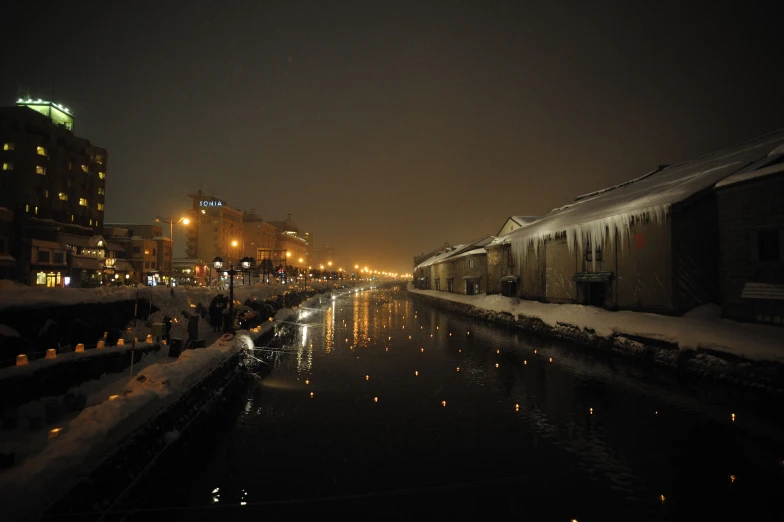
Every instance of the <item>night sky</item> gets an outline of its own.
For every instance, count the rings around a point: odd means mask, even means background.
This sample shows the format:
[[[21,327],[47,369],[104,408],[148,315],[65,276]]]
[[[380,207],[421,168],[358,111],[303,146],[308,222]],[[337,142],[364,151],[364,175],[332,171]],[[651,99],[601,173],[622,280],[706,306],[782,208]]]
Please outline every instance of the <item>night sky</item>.
[[[4,2],[2,16],[0,98],[7,106],[23,95],[50,99],[54,75],[56,100],[76,113],[75,133],[109,150],[106,222],[151,222],[156,214],[176,214],[189,208],[187,194],[199,188],[272,221],[291,215],[300,228],[315,233],[316,246],[334,245],[341,265],[359,263],[382,270],[411,271],[412,256],[447,242],[456,244],[497,231],[509,215],[542,215],[578,195],[784,127],[784,69],[781,65],[781,25],[771,4],[696,2],[503,2],[325,1],[309,2],[105,2]]]

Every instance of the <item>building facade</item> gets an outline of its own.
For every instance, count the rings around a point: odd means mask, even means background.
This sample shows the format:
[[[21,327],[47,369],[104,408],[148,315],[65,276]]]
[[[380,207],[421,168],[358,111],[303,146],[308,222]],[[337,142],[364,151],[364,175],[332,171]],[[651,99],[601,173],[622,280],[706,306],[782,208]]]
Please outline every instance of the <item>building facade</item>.
[[[257,255],[257,263],[264,258],[271,257],[275,266],[306,266],[312,263],[310,258],[311,236],[308,232],[301,231],[295,222],[293,222],[289,215],[289,219],[282,221],[272,221],[271,224],[277,228],[275,247],[272,252],[267,252],[259,251]]]
[[[105,259],[114,259],[106,248],[94,248],[101,239],[104,223],[108,152],[103,148],[95,146],[88,140],[74,135],[74,117],[68,109],[55,103],[41,100],[20,99],[15,106],[0,108],[0,162],[2,169],[0,176],[0,275],[31,285],[52,286],[107,284],[110,270],[104,263],[85,278],[80,249],[102,251]]]
[[[228,206],[227,202],[213,196],[207,195],[201,190],[189,195],[192,200],[192,208],[190,213],[191,223],[187,229],[187,239],[186,250],[188,258],[196,258],[211,262],[216,257],[222,257],[226,266],[233,264],[237,266],[243,252],[243,212]]]
[[[721,299],[723,316],[736,320],[784,326],[784,154],[769,157],[769,163],[754,171],[729,177],[716,185],[718,204]]]
[[[717,200],[713,185],[729,176],[752,172],[769,162],[769,155],[784,143],[784,133],[778,132],[671,167],[663,166],[645,175],[625,183],[576,198],[574,202],[499,238],[488,246],[488,293],[503,293],[526,299],[557,303],[580,303],[609,308],[679,314],[704,303],[719,302],[719,231]]]
[[[131,282],[147,285],[169,284],[171,278],[175,277],[173,269],[173,251],[171,238],[163,236],[163,226],[156,224],[119,224],[111,223],[106,225],[107,235],[115,241],[124,244],[134,270]]]
[[[420,262],[414,269],[414,283],[417,288],[436,290],[467,295],[474,295],[486,292],[488,272],[486,247],[496,238],[492,236],[485,236],[461,245],[453,246],[444,245],[442,249],[437,249],[430,257],[418,256]]]
[[[108,154],[106,149],[92,145],[89,140],[77,137],[72,133],[73,117],[50,102],[29,106],[21,99],[18,106],[0,108],[0,160],[2,167],[0,178],[0,205],[13,211],[21,217],[55,221],[85,235],[102,234],[104,221]],[[45,109],[57,112],[51,117],[41,112]],[[71,124],[56,123],[64,118]]]
[[[275,249],[277,229],[273,224],[265,221],[260,217],[252,213],[243,213],[242,225],[243,229],[242,235],[243,239],[242,248],[242,257],[248,257],[257,258],[258,250],[271,250]]]

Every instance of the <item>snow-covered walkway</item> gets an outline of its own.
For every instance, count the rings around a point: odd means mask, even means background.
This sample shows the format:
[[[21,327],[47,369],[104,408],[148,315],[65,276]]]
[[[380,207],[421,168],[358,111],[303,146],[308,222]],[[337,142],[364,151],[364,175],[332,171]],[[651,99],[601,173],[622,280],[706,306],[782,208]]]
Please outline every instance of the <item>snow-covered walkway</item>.
[[[200,334],[208,343],[208,348],[184,351],[177,359],[169,358],[166,350],[146,356],[135,366],[133,379],[128,371],[104,376],[98,380],[85,382],[70,391],[88,395],[87,407],[83,411],[66,418],[55,427],[49,426],[35,432],[20,430],[30,441],[11,440],[8,444],[15,445],[22,462],[0,472],[0,505],[4,506],[4,520],[25,520],[37,518],[44,507],[50,505],[82,477],[87,476],[103,458],[139,427],[175,401],[205,375],[241,350],[253,347],[254,339],[275,327],[277,323],[292,319],[294,312],[290,308],[277,311],[274,321],[265,322],[257,332],[243,330],[232,336],[214,332],[206,321],[200,323]],[[161,309],[146,323],[137,323],[133,333],[142,340],[149,331],[151,322],[158,322],[157,316],[180,314],[215,296],[216,290],[196,289],[190,291],[176,290],[173,298],[169,292],[159,292],[153,303]],[[184,320],[180,319],[172,328],[172,336],[186,338]],[[272,296],[271,287],[255,287],[263,290],[254,296]],[[245,299],[244,292],[235,292],[235,299]],[[247,287],[247,297],[253,296],[252,287]]]
[[[597,336],[608,338],[615,336],[639,336],[677,344],[680,349],[702,349],[725,353],[755,361],[768,361],[784,363],[784,328],[742,323],[720,318],[720,307],[711,304],[698,307],[681,317],[626,311],[615,312],[584,305],[543,303],[496,295],[464,295],[433,290],[418,290],[409,284],[408,288],[410,292],[473,306],[479,309],[509,313],[516,317],[520,315],[539,319],[549,326],[557,328],[561,322],[583,329],[593,329]]]

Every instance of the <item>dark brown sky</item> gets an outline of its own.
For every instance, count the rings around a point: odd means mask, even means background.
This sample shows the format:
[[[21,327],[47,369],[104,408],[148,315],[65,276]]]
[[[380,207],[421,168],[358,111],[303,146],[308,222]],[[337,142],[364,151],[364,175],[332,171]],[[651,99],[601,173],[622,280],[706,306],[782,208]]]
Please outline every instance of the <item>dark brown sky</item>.
[[[508,215],[541,215],[581,194],[640,175],[661,164],[681,161],[784,126],[784,72],[775,4],[738,3],[733,9],[717,2],[504,2],[324,1],[310,2],[124,2],[125,8],[105,2],[48,2],[3,4],[1,96],[7,105],[23,94],[50,98],[52,78],[56,74],[56,99],[76,112],[76,133],[110,149],[106,221],[151,221],[154,215],[188,209],[186,193],[200,187],[241,208],[253,208],[267,219],[283,219],[289,212],[301,227],[314,232],[317,243],[335,245],[341,265],[359,263],[387,270],[410,271],[412,256],[447,241],[457,243],[496,231]]]

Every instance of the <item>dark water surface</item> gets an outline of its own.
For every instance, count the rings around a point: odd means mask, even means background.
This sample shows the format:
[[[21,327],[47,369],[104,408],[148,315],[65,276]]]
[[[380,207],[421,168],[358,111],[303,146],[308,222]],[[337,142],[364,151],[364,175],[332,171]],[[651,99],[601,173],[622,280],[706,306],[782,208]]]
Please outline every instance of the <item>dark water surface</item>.
[[[679,382],[671,373],[567,345],[557,345],[432,308],[409,298],[403,290],[375,290],[339,296],[322,310],[306,310],[295,341],[278,358],[270,375],[254,380],[242,398],[194,438],[175,465],[167,464],[122,501],[112,519],[225,520],[284,519],[293,515],[349,515],[353,518],[405,518],[445,517],[464,519],[504,514],[531,520],[784,520],[784,442],[780,403],[726,392],[715,386]]]

